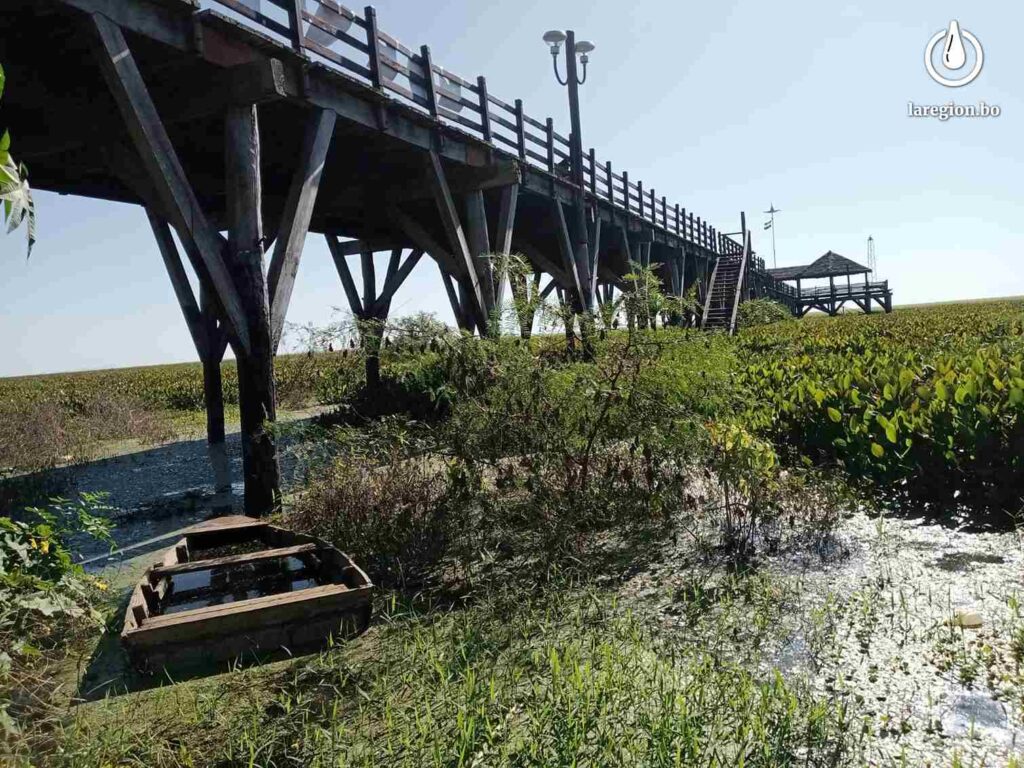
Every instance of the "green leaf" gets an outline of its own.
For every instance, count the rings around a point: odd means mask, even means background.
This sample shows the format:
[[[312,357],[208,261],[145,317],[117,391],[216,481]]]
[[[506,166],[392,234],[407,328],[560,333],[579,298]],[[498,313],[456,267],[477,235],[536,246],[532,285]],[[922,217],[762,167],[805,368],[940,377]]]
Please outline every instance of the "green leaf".
[[[872,442],[871,447],[871,453],[877,458],[883,458],[885,451],[883,446],[875,442]]]
[[[896,424],[894,422],[890,422],[886,428],[885,427],[886,436],[890,443],[896,444],[898,437],[898,432]]]
[[[11,139],[9,131],[5,130],[1,136],[0,134],[0,151],[5,153],[9,151],[11,143]]]
[[[842,414],[837,409],[833,407],[829,407],[827,410],[828,415],[832,422],[836,423],[840,423],[842,420]]]
[[[943,381],[939,380],[935,382],[935,389],[936,395],[939,399],[944,401],[948,399],[948,391]]]
[[[1018,405],[1024,402],[1024,389],[1014,387],[1010,389],[1009,400],[1010,404]]]

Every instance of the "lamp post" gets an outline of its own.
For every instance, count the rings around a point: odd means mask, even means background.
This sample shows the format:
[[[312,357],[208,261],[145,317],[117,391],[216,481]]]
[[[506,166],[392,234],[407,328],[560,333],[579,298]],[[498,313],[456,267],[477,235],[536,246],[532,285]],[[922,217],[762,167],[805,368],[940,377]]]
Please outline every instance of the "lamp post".
[[[567,86],[568,91],[571,127],[570,142],[570,180],[574,189],[575,239],[574,258],[581,283],[579,301],[581,312],[592,312],[594,300],[590,270],[589,248],[586,215],[585,188],[579,100],[579,86],[585,83],[589,55],[595,48],[594,44],[586,40],[577,41],[572,30],[565,31],[551,30],[544,34],[543,39],[549,46],[556,78],[560,85]],[[559,72],[558,57],[564,42],[565,49],[566,76],[564,80]],[[577,65],[582,65],[582,77]]]

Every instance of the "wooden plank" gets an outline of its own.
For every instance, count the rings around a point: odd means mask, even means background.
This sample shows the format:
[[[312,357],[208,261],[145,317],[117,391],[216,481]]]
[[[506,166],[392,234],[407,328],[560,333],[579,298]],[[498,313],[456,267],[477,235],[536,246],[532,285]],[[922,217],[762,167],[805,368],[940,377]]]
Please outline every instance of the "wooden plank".
[[[336,235],[326,234],[325,238],[350,305],[351,312],[358,317],[364,317],[364,309],[346,260],[345,254],[341,252],[341,247]]]
[[[152,584],[161,579],[179,574],[273,559],[290,557],[316,551],[322,548],[318,543],[304,543],[287,547],[274,548],[236,555],[177,563],[172,565],[163,565],[149,570],[149,577]]]
[[[146,212],[181,310],[200,359],[205,360],[207,356],[207,343],[203,327],[203,318],[171,232],[169,225],[151,209],[147,207]]]
[[[463,267],[449,250],[434,239],[421,224],[396,206],[390,205],[387,209],[388,216],[396,226],[417,248],[425,251],[446,270],[454,276],[459,276]]]
[[[306,237],[317,197],[322,174],[333,135],[337,116],[333,111],[317,109],[310,117],[283,211],[268,271],[268,282],[273,349],[278,348]]]
[[[194,266],[210,278],[232,334],[244,352],[250,349],[249,331],[238,292],[222,255],[223,241],[208,222],[192,189],[120,28],[103,15],[93,14],[92,19],[99,42],[99,64],[106,82],[114,97],[137,151],[162,202],[163,211],[168,214],[182,236],[193,241],[201,263]]]
[[[270,595],[182,612],[146,618],[140,628],[127,634],[134,645],[155,645],[220,635],[254,625],[271,625],[286,621],[305,620],[318,613],[332,612],[344,607],[368,601],[371,590],[368,586],[352,589],[342,584],[329,584],[288,593]]]
[[[360,260],[363,288],[362,305],[365,310],[370,310],[376,305],[376,283],[373,252],[366,248],[360,252]]]

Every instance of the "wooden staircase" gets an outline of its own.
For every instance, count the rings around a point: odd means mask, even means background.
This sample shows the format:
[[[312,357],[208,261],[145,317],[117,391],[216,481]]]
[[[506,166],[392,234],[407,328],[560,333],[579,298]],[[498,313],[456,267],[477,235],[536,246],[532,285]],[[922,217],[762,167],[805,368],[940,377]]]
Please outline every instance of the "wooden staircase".
[[[750,251],[750,232],[745,232],[742,254],[720,256],[717,260],[710,280],[705,302],[702,327],[707,330],[724,330],[730,335],[735,334],[738,308],[742,298],[746,281],[746,274]]]

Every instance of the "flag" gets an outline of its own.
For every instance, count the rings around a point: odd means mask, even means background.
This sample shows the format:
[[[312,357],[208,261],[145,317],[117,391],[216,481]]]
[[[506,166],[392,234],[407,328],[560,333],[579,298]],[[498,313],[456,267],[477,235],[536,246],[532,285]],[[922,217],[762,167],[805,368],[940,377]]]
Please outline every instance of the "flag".
[[[763,226],[764,230],[768,230],[772,228],[772,222],[770,221],[766,221]]]

